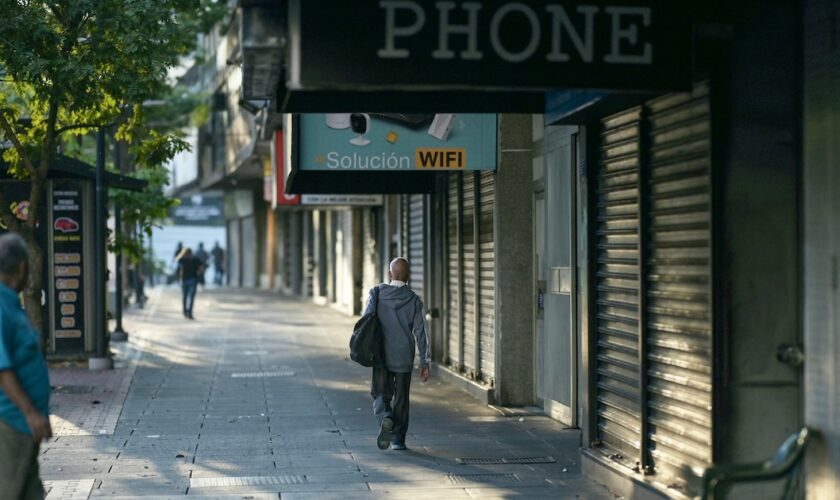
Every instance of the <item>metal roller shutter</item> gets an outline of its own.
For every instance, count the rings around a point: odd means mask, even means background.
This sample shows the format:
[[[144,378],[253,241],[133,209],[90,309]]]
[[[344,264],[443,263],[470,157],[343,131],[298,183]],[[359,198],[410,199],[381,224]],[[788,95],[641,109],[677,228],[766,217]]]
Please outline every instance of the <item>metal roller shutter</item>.
[[[596,275],[597,315],[596,378],[597,404],[597,435],[616,460],[626,459],[632,464],[640,454],[641,418],[639,352],[639,192],[638,187],[640,119],[640,108],[635,108],[604,119],[602,123],[601,154],[597,178],[597,271]]]
[[[495,191],[495,172],[481,172],[479,179],[480,195],[479,200],[479,215],[478,219],[479,227],[479,302],[481,362],[480,368],[481,380],[494,386],[495,362],[495,292],[496,288],[495,277],[495,244],[494,221]]]
[[[657,472],[677,477],[685,476],[687,467],[703,468],[711,462],[712,439],[711,431],[712,392],[711,369],[711,270],[710,127],[708,85],[699,83],[692,93],[668,95],[646,103],[649,114],[649,172],[646,211],[646,291],[647,401],[649,416],[649,447],[652,464]]]
[[[462,251],[462,258],[463,266],[462,271],[463,321],[464,349],[463,362],[467,375],[471,378],[476,378],[476,370],[479,368],[476,363],[479,339],[476,334],[475,315],[477,274],[475,254],[475,243],[474,222],[476,189],[471,175],[466,175],[462,184],[463,194],[462,198],[463,206],[461,229]]]
[[[426,267],[425,260],[425,244],[426,240],[425,235],[425,195],[417,194],[408,196],[408,246],[407,257],[410,263],[411,269],[411,277],[410,282],[412,290],[426,302],[425,289],[425,271]]]
[[[691,93],[669,94],[603,120],[597,196],[597,391],[599,439],[614,459],[639,467],[647,474],[655,474],[669,486],[690,493],[693,471],[709,465],[712,459],[711,300],[711,246],[710,113],[708,84],[697,84]]]
[[[313,297],[313,292],[314,268],[316,264],[314,260],[314,244],[313,221],[313,211],[306,211],[302,213],[303,248],[302,259],[302,269],[303,273],[302,280],[302,295],[305,297]]]
[[[447,326],[448,364],[457,369],[462,365],[461,350],[461,298],[460,257],[459,246],[460,184],[460,174],[450,174],[447,195],[447,297]]]

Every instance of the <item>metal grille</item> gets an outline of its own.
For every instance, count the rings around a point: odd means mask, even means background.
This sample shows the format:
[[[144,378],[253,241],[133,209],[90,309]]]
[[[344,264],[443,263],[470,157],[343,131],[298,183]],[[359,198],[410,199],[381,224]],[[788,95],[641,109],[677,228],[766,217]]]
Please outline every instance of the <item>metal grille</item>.
[[[552,463],[556,463],[556,459],[550,456],[545,456],[543,457],[531,457],[509,458],[456,458],[456,463],[467,465],[483,465],[506,464],[531,464]]]
[[[597,328],[596,365],[597,417],[598,437],[616,458],[624,457],[634,463],[639,455],[641,426],[638,341],[639,315],[639,193],[638,188],[640,107],[603,119],[597,190]]]
[[[461,232],[463,263],[462,280],[461,285],[464,303],[463,308],[464,359],[462,361],[468,374],[474,377],[475,373],[478,368],[476,361],[477,345],[475,322],[475,302],[476,270],[474,228],[475,200],[476,193],[472,175],[465,174],[462,185],[463,193],[463,216],[461,226]]]
[[[460,306],[460,297],[461,285],[459,273],[459,243],[458,226],[459,204],[459,173],[454,173],[449,176],[447,199],[447,288],[448,302],[447,306],[448,360],[449,364],[455,367],[459,366],[461,362],[461,342],[460,327],[461,323]]]
[[[425,195],[418,194],[408,196],[408,246],[407,257],[411,266],[411,273],[410,284],[413,291],[424,300],[424,304],[427,302],[425,294],[426,285],[425,272],[425,244],[426,240],[425,235]]]
[[[503,483],[520,482],[520,481],[516,474],[450,474],[448,477],[449,481],[454,484],[497,483]]]
[[[224,477],[190,478],[190,488],[234,487],[239,486],[270,486],[281,485],[304,484],[308,483],[306,476],[304,475],[297,476],[293,475],[281,475],[277,476],[262,476],[240,477]]]
[[[290,377],[295,375],[295,372],[291,371],[276,371],[272,372],[250,372],[232,373],[230,378],[263,378],[286,377]]]
[[[650,129],[650,169],[646,220],[648,257],[646,269],[646,332],[650,454],[657,473],[667,473],[676,477],[686,477],[686,467],[704,468],[711,462],[711,422],[712,400],[711,364],[711,273],[710,129],[708,87],[704,84],[696,86],[692,93],[673,94],[648,102]]]
[[[489,171],[480,173],[479,182],[480,195],[478,223],[479,227],[479,297],[480,319],[479,323],[481,363],[481,379],[488,384],[494,384],[496,344],[495,321],[496,288],[495,275],[495,229],[494,222],[495,192],[495,184],[496,176],[495,172]]]
[[[643,106],[603,120],[602,155],[598,176],[597,369],[598,437],[615,459],[644,467],[647,473],[655,473],[661,481],[685,491],[692,482],[692,470],[701,469],[711,462],[712,449],[711,312],[711,237],[710,124],[708,84],[697,84],[691,93],[669,94],[648,102]]]

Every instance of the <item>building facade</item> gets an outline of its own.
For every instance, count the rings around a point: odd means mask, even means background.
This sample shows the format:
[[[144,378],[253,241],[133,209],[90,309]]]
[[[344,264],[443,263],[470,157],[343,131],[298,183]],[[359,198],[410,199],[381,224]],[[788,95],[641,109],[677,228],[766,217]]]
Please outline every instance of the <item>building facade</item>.
[[[495,164],[489,170],[375,174],[327,172],[320,178],[345,194],[382,197],[370,204],[282,203],[282,196],[325,195],[300,188],[300,158],[285,150],[273,167],[271,203],[257,196],[253,230],[237,229],[242,240],[272,241],[255,254],[257,272],[272,279],[242,279],[359,315],[370,287],[386,279],[387,262],[400,255],[412,264],[411,286],[424,300],[437,372],[482,401],[502,407],[536,407],[559,422],[581,429],[585,473],[624,496],[689,498],[700,495],[702,473],[711,466],[767,460],[787,437],[809,424],[815,431],[800,484],[809,498],[826,498],[837,492],[838,460],[834,404],[838,382],[832,301],[835,294],[833,181],[837,74],[835,6],[826,2],[749,2],[722,8],[717,4],[692,14],[687,25],[693,40],[681,56],[692,62],[685,81],[665,83],[640,70],[624,75],[634,89],[623,88],[606,72],[592,83],[559,81],[549,92],[541,82],[542,109],[535,109],[527,82],[505,83],[511,99],[489,99],[475,81],[430,91],[423,76],[413,88],[382,76],[379,95],[359,76],[359,87],[306,86],[317,70],[303,66],[278,84],[272,106],[294,113],[335,111],[417,112],[418,100],[430,107],[422,112],[498,113]],[[778,494],[778,484],[736,486],[737,498],[764,498]],[[307,36],[294,21],[304,13],[290,10],[282,28],[297,36]],[[683,14],[667,13],[677,25]],[[304,51],[296,64],[308,64]]]

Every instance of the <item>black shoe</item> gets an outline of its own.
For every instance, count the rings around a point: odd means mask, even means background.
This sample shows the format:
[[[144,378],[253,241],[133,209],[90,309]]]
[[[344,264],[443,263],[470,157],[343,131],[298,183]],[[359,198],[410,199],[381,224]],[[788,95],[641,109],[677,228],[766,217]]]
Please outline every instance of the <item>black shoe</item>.
[[[390,449],[396,451],[403,451],[407,450],[406,444],[402,443],[391,443],[391,445]]]
[[[377,445],[379,449],[384,450],[389,448],[391,441],[391,432],[394,428],[394,424],[393,420],[389,417],[385,417],[382,422],[380,427],[380,431],[377,438]]]

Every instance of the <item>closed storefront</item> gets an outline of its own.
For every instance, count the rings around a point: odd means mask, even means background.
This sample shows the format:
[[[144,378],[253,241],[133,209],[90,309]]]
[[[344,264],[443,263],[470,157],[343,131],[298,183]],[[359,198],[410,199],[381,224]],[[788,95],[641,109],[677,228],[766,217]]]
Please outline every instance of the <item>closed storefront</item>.
[[[692,92],[666,95],[601,120],[593,219],[592,254],[596,259],[593,288],[594,341],[592,345],[596,446],[612,459],[686,493],[692,492],[693,473],[712,462],[712,354],[710,121],[708,85],[698,83]]]
[[[426,208],[427,199],[426,195],[406,195],[403,199],[407,201],[405,213],[407,236],[406,240],[407,250],[405,256],[411,264],[411,272],[410,285],[413,291],[424,300],[424,303],[428,301],[426,293],[427,285],[426,261],[427,249],[427,234],[426,229],[427,225]]]
[[[450,173],[445,194],[447,211],[446,218],[446,306],[447,311],[446,332],[446,362],[451,369],[462,373],[471,379],[493,386],[495,379],[495,242],[494,220],[495,200],[495,172],[490,172]]]

